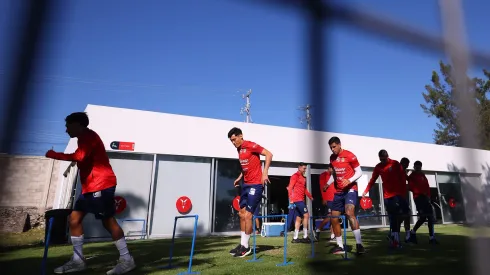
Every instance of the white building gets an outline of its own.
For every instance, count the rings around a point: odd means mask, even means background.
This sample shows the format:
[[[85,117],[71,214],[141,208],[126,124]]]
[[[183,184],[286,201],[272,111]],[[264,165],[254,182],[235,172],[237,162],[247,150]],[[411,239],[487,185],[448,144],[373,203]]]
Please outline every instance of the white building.
[[[315,198],[319,198],[318,176],[329,157],[328,138],[338,136],[341,140],[343,147],[355,153],[360,161],[364,174],[359,187],[362,191],[372,173],[372,168],[379,162],[377,154],[380,149],[386,149],[393,159],[409,158],[412,165],[415,160],[421,160],[432,189],[432,196],[439,206],[437,214],[441,223],[463,222],[470,219],[470,209],[476,206],[469,202],[464,202],[462,194],[482,194],[490,179],[490,152],[429,144],[379,138],[313,131],[264,125],[117,108],[88,105],[86,111],[90,118],[90,128],[96,131],[105,143],[118,180],[117,194],[127,201],[127,208],[118,215],[127,234],[140,234],[146,226],[144,235],[151,238],[172,236],[174,217],[180,215],[176,207],[178,197],[185,196],[191,199],[192,208],[189,214],[199,214],[198,234],[231,234],[239,231],[238,216],[232,210],[232,201],[237,194],[232,183],[240,173],[236,150],[228,139],[227,134],[232,127],[241,127],[245,139],[255,141],[273,153],[273,162],[269,174],[272,182],[266,189],[268,200],[262,210],[264,214],[279,208],[287,210],[287,192],[285,188],[299,161],[309,163],[308,170],[309,187]],[[58,187],[55,207],[65,208],[69,200],[71,183],[76,172],[75,166]],[[381,179],[370,192],[376,214],[384,214]],[[108,236],[101,226],[86,226],[85,238],[103,238]],[[179,220],[177,228],[178,233],[192,232],[193,219]],[[362,226],[386,226],[385,218],[369,218],[360,220]],[[115,150],[110,146],[113,141],[135,143],[127,150]],[[71,153],[76,149],[76,140],[72,139],[64,152]],[[316,199],[310,206],[315,216],[322,199]],[[94,222],[91,215],[85,220],[86,225]],[[69,166],[65,162],[62,172]]]

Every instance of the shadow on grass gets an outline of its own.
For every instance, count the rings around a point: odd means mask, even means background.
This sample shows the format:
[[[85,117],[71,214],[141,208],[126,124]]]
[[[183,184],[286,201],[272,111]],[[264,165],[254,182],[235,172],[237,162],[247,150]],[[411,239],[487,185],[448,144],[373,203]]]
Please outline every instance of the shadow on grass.
[[[348,250],[348,260],[327,256],[332,246],[320,244],[315,247],[315,258],[307,262],[306,266],[309,271],[308,274],[322,274],[326,273],[333,274],[387,274],[392,272],[400,275],[451,274],[470,274],[470,265],[468,261],[466,252],[468,247],[469,237],[460,235],[438,234],[437,237],[441,244],[436,246],[432,246],[428,244],[428,238],[427,234],[418,234],[418,244],[407,244],[402,249],[396,250],[392,250],[388,248],[388,243],[386,239],[387,230],[365,230],[362,237],[366,247],[366,254],[362,255],[356,255],[355,250]]]

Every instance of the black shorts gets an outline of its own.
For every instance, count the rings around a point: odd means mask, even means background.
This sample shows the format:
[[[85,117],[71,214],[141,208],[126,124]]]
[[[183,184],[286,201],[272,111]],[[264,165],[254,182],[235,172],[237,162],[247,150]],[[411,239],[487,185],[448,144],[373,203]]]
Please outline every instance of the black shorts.
[[[86,213],[90,213],[94,214],[96,219],[104,219],[112,217],[115,215],[115,205],[114,198],[116,186],[99,191],[82,194],[81,193],[76,202],[74,207],[74,211],[78,211]]]
[[[428,197],[424,195],[419,195],[418,197],[414,198],[414,200],[419,217],[420,216],[429,216],[433,215],[433,208]]]
[[[327,203],[328,204],[324,205],[324,215],[326,216],[330,216],[332,211],[333,201],[327,201]]]
[[[393,197],[385,199],[384,200],[386,210],[389,215],[395,215],[393,216],[402,215],[406,215],[410,213],[410,209],[408,205],[408,202],[401,196],[398,195]]]

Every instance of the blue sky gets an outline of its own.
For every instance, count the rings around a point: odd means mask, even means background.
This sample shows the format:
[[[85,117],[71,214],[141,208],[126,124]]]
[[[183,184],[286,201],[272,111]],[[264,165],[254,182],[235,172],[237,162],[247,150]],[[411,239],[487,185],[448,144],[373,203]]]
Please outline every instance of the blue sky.
[[[39,60],[40,65],[30,86],[37,94],[30,100],[29,110],[24,116],[21,134],[18,138],[16,153],[41,155],[52,146],[61,151],[68,140],[64,130],[64,117],[71,112],[83,110],[87,104],[95,104],[239,121],[244,121],[239,111],[244,102],[240,94],[252,88],[252,119],[257,123],[300,128],[298,106],[308,103],[305,45],[306,27],[303,15],[294,10],[230,0],[106,1],[63,1],[62,9],[50,24],[50,32],[43,41],[43,54]],[[410,48],[365,34],[339,23],[323,32],[331,36],[330,53],[325,60],[330,65],[329,86],[334,93],[326,99],[325,105],[334,115],[328,118],[333,123],[328,130],[337,132],[431,143],[436,121],[427,117],[420,108],[424,86],[429,83],[431,71],[438,68],[438,62],[443,56]],[[342,3],[379,14],[436,34],[440,33],[440,20],[437,1],[393,1],[381,0],[373,1],[351,0]],[[482,51],[490,49],[490,36],[484,26],[490,25],[490,18],[484,13],[490,9],[490,2],[482,0],[464,1],[468,38],[473,47]],[[0,59],[8,60],[9,30],[15,30],[15,14],[20,4],[16,1],[0,0]],[[8,69],[8,62],[0,62],[0,84],[4,84]],[[470,74],[479,74],[480,68],[472,68]]]

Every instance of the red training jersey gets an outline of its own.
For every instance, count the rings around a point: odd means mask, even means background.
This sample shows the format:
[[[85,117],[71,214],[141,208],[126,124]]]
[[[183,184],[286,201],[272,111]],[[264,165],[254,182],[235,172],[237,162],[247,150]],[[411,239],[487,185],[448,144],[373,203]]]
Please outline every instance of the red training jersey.
[[[324,186],[326,185],[331,175],[328,171],[321,173],[320,176],[320,187],[322,198],[325,201],[330,202],[328,201],[333,201],[335,192],[335,184],[331,184],[328,186],[326,191],[324,193],[323,190]]]
[[[117,185],[116,177],[110,164],[108,156],[104,145],[101,139],[97,133],[90,129],[87,129],[82,135],[78,137],[78,148],[74,153],[70,154],[58,153],[54,152],[46,156],[54,159],[66,161],[75,161],[79,169],[80,177],[82,188],[82,194],[100,191]]]
[[[263,152],[264,148],[257,144],[253,142],[244,140],[241,146],[237,150],[239,155],[239,159],[242,169],[243,176],[245,184],[262,184],[262,167],[260,159],[260,154]]]
[[[358,189],[357,182],[353,182],[346,187],[342,188],[342,179],[349,179],[354,176],[356,168],[360,166],[357,157],[351,152],[347,150],[342,150],[338,155],[332,154],[330,157],[330,162],[334,169],[336,173],[336,177],[337,181],[335,185],[336,192],[344,192],[349,190],[353,190],[357,191]]]
[[[306,184],[306,179],[303,174],[298,171],[299,172],[297,172],[291,176],[289,185],[288,186],[288,191],[289,199],[290,203],[300,202],[304,202],[305,198],[305,194],[311,200],[313,200],[313,198],[308,190],[307,191]]]
[[[413,171],[408,178],[408,182],[409,190],[413,193],[413,197],[415,198],[421,195],[425,195],[430,198],[430,187],[428,181],[428,180],[423,172],[417,172]]]
[[[383,196],[385,199],[393,197],[399,195],[405,197],[407,192],[406,188],[405,177],[406,175],[402,167],[398,161],[394,160],[388,158],[386,163],[380,163],[376,165],[373,172],[372,177],[367,186],[364,192],[369,192],[376,180],[381,176],[383,189]]]

